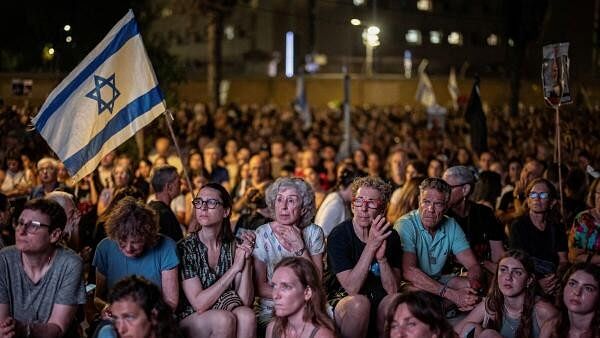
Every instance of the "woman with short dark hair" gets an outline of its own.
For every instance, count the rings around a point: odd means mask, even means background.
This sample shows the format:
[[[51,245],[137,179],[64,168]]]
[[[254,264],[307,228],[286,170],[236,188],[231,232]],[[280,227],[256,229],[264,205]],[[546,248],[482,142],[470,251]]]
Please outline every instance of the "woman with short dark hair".
[[[166,304],[158,287],[142,277],[134,275],[120,281],[114,286],[109,294],[108,299],[110,306],[109,316],[120,338],[128,337],[135,338],[178,338],[182,337],[173,316],[172,309]],[[104,326],[98,331],[97,338],[105,338],[114,337],[111,326]]]

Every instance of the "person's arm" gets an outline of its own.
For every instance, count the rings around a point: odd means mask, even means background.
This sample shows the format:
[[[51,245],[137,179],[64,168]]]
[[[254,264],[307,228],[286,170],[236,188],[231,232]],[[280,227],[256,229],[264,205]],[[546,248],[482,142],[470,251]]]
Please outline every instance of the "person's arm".
[[[230,269],[225,272],[214,284],[204,290],[199,277],[195,277],[184,280],[182,283],[183,290],[186,297],[196,312],[202,313],[210,309],[211,307],[228,288],[233,283],[236,276],[244,268],[244,254],[241,249],[237,249],[235,253],[234,262]]]
[[[551,338],[556,329],[557,319],[559,318],[552,318],[554,319],[547,320],[541,328],[539,336],[539,338]]]
[[[245,260],[244,267],[240,274],[237,275],[235,280],[236,292],[241,299],[244,305],[248,306],[252,306],[254,298],[253,275],[252,276],[253,266],[252,262],[253,258],[252,254],[256,237],[253,232],[247,232],[242,235],[243,242],[240,246],[245,252]]]
[[[467,278],[471,281],[475,281],[478,285],[482,285],[481,282],[482,276],[482,272],[481,268],[476,259],[471,249],[467,249],[455,254],[458,261],[462,265],[468,270],[467,274]]]
[[[464,337],[469,330],[471,330],[472,326],[476,325],[480,325],[483,323],[485,314],[485,301],[479,303],[468,315],[454,326],[454,331],[459,334],[460,337]]]
[[[161,275],[162,291],[164,301],[174,310],[177,308],[179,297],[179,285],[178,274],[179,270],[177,266],[175,268],[168,270],[161,271]]]
[[[0,304],[0,322],[4,321],[5,320],[10,317],[10,313],[9,306],[8,304]]]
[[[109,203],[112,196],[112,190],[108,188],[106,188],[101,191],[98,202],[97,207],[97,215],[99,216],[103,214],[108,206]]]
[[[273,290],[267,278],[267,265],[259,259],[254,259],[254,277],[255,285],[257,296],[264,298],[268,298],[271,299]]]
[[[590,253],[586,253],[585,250],[577,248],[571,248],[574,258],[575,262],[586,262],[588,258]],[[592,254],[592,259],[591,257],[590,263],[597,265],[600,265],[600,254]]]
[[[93,179],[93,175],[91,174],[87,176],[86,179],[90,188],[90,200],[91,204],[96,205],[98,202],[98,193]]]
[[[385,254],[387,245],[387,240],[381,244],[375,255],[377,261],[379,266],[382,285],[387,294],[392,294],[397,293],[398,289],[398,281],[397,277],[399,277],[397,269],[393,269],[390,264]]]
[[[107,287],[106,277],[96,268],[96,286],[94,296],[94,303],[97,310],[103,313],[108,304],[105,300],[108,292]]]
[[[68,329],[76,314],[77,306],[73,305],[54,304],[50,317],[47,323],[33,323],[29,324],[30,337],[49,338],[58,337],[62,337]]]
[[[310,256],[309,257],[309,258],[313,263],[317,271],[319,278],[322,278],[323,276],[323,253],[319,253],[321,254],[317,254]],[[307,251],[306,249],[305,252]]]
[[[385,215],[379,215],[372,221],[365,247],[357,263],[352,269],[339,272],[336,276],[341,285],[349,295],[353,295],[358,294],[364,283],[368,275],[371,263],[375,257],[379,249],[394,230],[390,229],[391,225],[386,220]],[[380,253],[380,258],[384,258],[385,248]]]
[[[439,283],[430,277],[420,269],[418,267],[416,253],[406,252],[403,253],[403,275],[405,279],[411,283],[413,287],[417,288],[435,295],[438,295],[453,302],[462,310],[470,310],[476,302],[478,298],[475,294],[476,292],[470,288],[464,288],[455,290]]]
[[[555,307],[546,301],[540,300],[535,305],[535,320],[537,319],[539,327],[543,327],[546,323],[546,322],[550,321],[558,316],[558,312]]]

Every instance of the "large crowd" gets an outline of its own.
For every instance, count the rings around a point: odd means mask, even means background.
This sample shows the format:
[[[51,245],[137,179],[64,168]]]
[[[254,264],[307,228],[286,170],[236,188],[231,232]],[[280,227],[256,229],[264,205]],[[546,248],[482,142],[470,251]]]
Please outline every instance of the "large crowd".
[[[76,183],[38,134],[28,126],[35,107],[0,107],[0,337],[505,337],[600,337],[600,174],[598,169],[600,114],[563,111],[561,165],[556,164],[554,113],[540,108],[522,108],[516,115],[500,108],[487,112],[488,149],[475,154],[470,148],[469,129],[461,111],[451,111],[441,121],[408,106],[353,107],[350,138],[345,137],[342,112],[337,106],[313,110],[312,124],[303,123],[293,109],[271,105],[229,105],[212,111],[204,105],[182,103],[173,113],[175,138],[183,153],[179,157],[162,117],[144,130],[144,135],[105,155],[95,171]]]

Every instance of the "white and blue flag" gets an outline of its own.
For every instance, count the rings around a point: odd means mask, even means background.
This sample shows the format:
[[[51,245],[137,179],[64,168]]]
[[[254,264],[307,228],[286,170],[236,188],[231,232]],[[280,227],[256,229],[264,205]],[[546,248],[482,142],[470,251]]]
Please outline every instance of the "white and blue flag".
[[[129,11],[94,49],[50,94],[39,112],[32,120],[34,126],[61,160],[75,181],[79,180],[94,170],[103,156],[120,145],[166,110],[165,104],[153,69],[146,52],[133,12]]]

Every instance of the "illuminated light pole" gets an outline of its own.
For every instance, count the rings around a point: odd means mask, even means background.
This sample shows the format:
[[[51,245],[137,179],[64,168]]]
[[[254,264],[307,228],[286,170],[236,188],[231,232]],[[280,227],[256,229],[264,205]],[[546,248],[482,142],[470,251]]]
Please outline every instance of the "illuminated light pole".
[[[364,44],[366,48],[365,59],[365,71],[367,76],[373,76],[373,49],[380,45],[379,35],[380,31],[379,27],[375,26],[369,26],[367,29],[363,30],[362,36]]]

